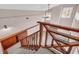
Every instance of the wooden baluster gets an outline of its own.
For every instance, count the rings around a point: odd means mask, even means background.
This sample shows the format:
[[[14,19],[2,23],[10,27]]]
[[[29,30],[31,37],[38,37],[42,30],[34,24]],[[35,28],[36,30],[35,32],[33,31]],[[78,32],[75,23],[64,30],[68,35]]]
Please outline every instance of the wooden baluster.
[[[72,46],[70,46],[67,53],[68,54],[71,52],[72,48]]]
[[[33,47],[35,44],[35,34],[33,34]]]
[[[28,43],[27,48],[29,48],[29,43],[30,45],[29,38],[28,36],[27,39]]]
[[[38,33],[35,33],[35,39],[34,44],[35,42],[35,48],[36,46],[36,34]]]
[[[28,44],[27,40],[27,37],[25,38],[26,40],[25,39],[26,43],[26,48]]]
[[[39,46],[41,47],[42,38],[43,32],[43,27],[41,23],[40,26],[40,30],[39,41]]]
[[[34,34],[32,34],[32,51],[34,48]]]
[[[30,35],[30,50],[32,47],[31,48],[32,45],[32,37]]]
[[[39,40],[38,36],[39,32],[37,32],[36,35],[36,50],[35,48],[36,52],[39,48],[38,41]]]
[[[36,32],[34,35],[34,48],[35,50],[35,46],[36,36],[35,38]]]
[[[28,48],[30,48],[30,37],[28,37],[28,43],[29,41]]]
[[[34,48],[34,33],[32,36],[32,51]]]
[[[31,44],[31,37],[29,35],[29,49],[32,49],[30,48]]]
[[[38,46],[37,42],[38,40],[38,33],[36,33],[36,46]]]
[[[52,39],[51,46],[52,47],[54,43],[54,39]]]
[[[45,41],[45,47],[47,47],[47,43],[48,33],[46,29]]]
[[[28,38],[29,37],[26,37],[27,41],[27,49],[29,44]]]
[[[31,47],[32,43],[32,37],[30,35],[30,46],[29,47]],[[30,48],[30,49],[31,49],[32,48]]]
[[[35,34],[37,33],[34,33],[33,36],[33,48],[35,51]]]

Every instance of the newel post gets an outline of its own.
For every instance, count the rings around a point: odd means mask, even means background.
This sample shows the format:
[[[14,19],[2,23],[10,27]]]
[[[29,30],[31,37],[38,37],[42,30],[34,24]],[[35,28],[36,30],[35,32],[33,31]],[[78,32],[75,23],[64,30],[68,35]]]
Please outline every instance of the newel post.
[[[39,46],[41,47],[42,38],[43,34],[43,26],[40,22],[40,29],[39,40]]]

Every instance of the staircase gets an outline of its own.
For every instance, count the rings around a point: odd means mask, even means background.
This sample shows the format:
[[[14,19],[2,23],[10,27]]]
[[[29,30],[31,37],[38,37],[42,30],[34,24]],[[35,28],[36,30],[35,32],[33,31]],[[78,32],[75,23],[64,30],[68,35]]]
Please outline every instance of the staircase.
[[[77,50],[78,54],[79,52],[79,48],[78,50],[79,42],[79,36],[72,35],[71,33],[74,32],[79,33],[79,29],[72,28],[58,25],[54,24],[52,24],[44,22],[38,22],[40,26],[39,25],[39,30],[38,30],[35,32],[31,34],[26,36],[27,37],[22,37],[22,39],[18,38],[18,39],[21,43],[21,48],[27,49],[33,51],[37,51],[34,53],[37,53],[40,49],[40,48],[48,50],[54,54],[63,54],[61,53],[65,54],[69,54],[72,53],[73,48]],[[30,28],[25,31],[25,32],[29,32],[27,31],[29,30],[36,27],[37,26],[34,26]],[[25,40],[24,43],[26,41],[26,44],[23,44],[23,42],[21,41]],[[63,30],[63,32],[61,31],[59,30]]]

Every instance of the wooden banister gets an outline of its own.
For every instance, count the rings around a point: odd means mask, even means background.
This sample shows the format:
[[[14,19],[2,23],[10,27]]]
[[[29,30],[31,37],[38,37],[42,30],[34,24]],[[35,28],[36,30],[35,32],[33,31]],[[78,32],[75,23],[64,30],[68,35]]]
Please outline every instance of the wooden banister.
[[[67,34],[56,31],[51,30],[53,31],[48,30],[51,32],[62,36],[63,36],[74,40],[79,41],[79,37],[74,36]]]
[[[60,29],[68,30],[76,32],[79,32],[79,29],[71,28],[58,25],[48,23],[44,22],[39,22],[37,23],[41,23],[40,24],[45,26],[46,25],[53,26],[57,28],[62,28]],[[74,36],[60,32],[59,31],[51,30],[45,27],[47,31],[48,30],[50,32],[60,35],[65,37],[79,41],[79,37]]]
[[[19,40],[22,40],[35,34],[39,32],[39,30],[35,32]]]
[[[37,52],[38,48],[38,43],[36,42],[40,39],[38,37],[39,31],[35,31],[37,32],[33,33],[28,36],[21,39],[22,40],[26,39],[28,42],[28,44],[26,45],[21,46],[27,48],[28,48],[32,50],[36,50]]]
[[[46,22],[42,22],[38,21],[38,22],[42,27],[43,25],[43,29],[41,29],[41,26],[40,29],[41,31],[40,32],[41,34],[43,30],[45,27],[46,31],[46,36],[45,42],[45,46],[41,45],[43,47],[51,48],[52,47],[59,51],[63,53],[68,53],[66,54],[70,53],[71,49],[72,51],[72,47],[77,46],[79,46],[79,37],[77,36],[70,35],[56,30],[54,29],[53,28],[60,29],[62,29],[68,31],[79,33],[79,29],[75,28],[68,27],[54,24],[51,24]],[[61,38],[57,38],[56,35],[61,35],[59,36],[65,37],[72,40],[75,40],[75,43],[71,42],[66,43],[66,42],[59,40]],[[49,33],[49,34],[52,38],[51,46],[47,45],[47,41],[48,39],[47,38],[48,34],[47,33]],[[69,47],[67,52],[64,47]],[[51,31],[50,27],[52,27],[52,29]],[[56,44],[54,44],[55,41]],[[42,37],[41,35],[39,36]],[[65,38],[64,40],[66,40]],[[41,39],[42,41],[42,38]],[[62,43],[62,44],[61,45],[61,43]]]
[[[37,50],[38,49],[37,47],[38,47],[38,45],[37,42],[39,38],[38,38],[38,35],[40,30],[37,30],[34,33],[25,36],[25,37],[19,38],[20,42],[22,42],[21,44],[23,45],[20,47],[29,48],[29,49],[34,50],[34,49]],[[29,30],[38,26],[38,24],[26,29],[27,32]],[[26,40],[27,44],[22,44],[22,43],[24,43]],[[24,40],[25,40],[25,41]],[[23,41],[23,42],[22,41]]]
[[[59,25],[47,23],[48,22],[42,22],[38,21],[38,23],[51,26],[56,27],[62,29],[69,30],[67,31],[71,30],[69,31],[79,32],[79,29],[75,28],[68,27]]]
[[[29,28],[25,29],[26,30],[32,29],[33,28],[39,25],[40,24],[37,24]]]
[[[38,27],[38,24],[24,30],[14,34],[14,35],[9,36],[7,40],[6,39],[1,41],[3,48],[4,53],[6,50],[7,52],[7,49],[13,45],[18,42],[17,39],[21,42],[23,48],[25,45],[25,47],[30,49],[32,50],[36,49],[34,50],[38,50],[39,47],[50,48],[52,47],[58,50],[59,51],[63,52],[64,53],[70,53],[71,50],[73,46],[79,46],[79,42],[78,41],[79,41],[79,37],[74,36],[64,33],[61,32],[56,30],[50,30],[48,26],[55,27],[58,29],[63,29],[69,31],[71,31],[79,33],[79,29],[75,28],[68,27],[54,24],[52,24],[45,22],[37,22],[40,24],[39,28],[40,29],[35,32],[29,35],[27,35],[27,31],[31,29],[36,27],[37,25]],[[56,34],[70,39],[75,40],[78,42],[72,43],[74,42],[68,43],[64,42],[60,40],[57,39],[60,39],[56,37]],[[44,36],[43,37],[44,30],[43,32],[44,28],[46,30],[45,39],[45,44],[46,45],[42,46],[42,41],[44,40],[42,40]],[[52,41],[49,47],[47,44],[48,39],[49,40],[48,36],[49,34],[52,38]],[[68,51],[67,51],[62,47],[69,47]],[[8,46],[7,45],[6,47],[7,43],[9,43]],[[9,42],[7,42],[8,39]],[[54,44],[55,41],[56,44]],[[23,44],[26,43],[26,45]],[[10,41],[13,40],[15,41]]]

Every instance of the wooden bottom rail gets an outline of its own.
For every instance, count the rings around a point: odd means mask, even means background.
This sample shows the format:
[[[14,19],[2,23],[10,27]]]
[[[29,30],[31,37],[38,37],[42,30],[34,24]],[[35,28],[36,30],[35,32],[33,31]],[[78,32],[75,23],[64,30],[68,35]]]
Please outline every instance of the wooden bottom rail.
[[[50,50],[50,48],[53,48],[59,51],[64,54],[69,54],[71,52],[72,48],[72,47],[77,46],[79,46],[79,43],[73,43],[75,44],[71,43],[68,43],[71,45],[66,45],[64,44],[60,46],[54,44],[53,46],[45,46],[41,45],[42,48],[46,48]],[[64,51],[59,47],[61,47],[65,49],[66,47],[69,47],[67,51],[65,50]],[[55,53],[55,52],[51,50],[51,52]],[[65,47],[65,48],[64,48],[64,47]]]
[[[53,44],[53,46],[47,46],[49,45],[45,46],[41,45],[42,48],[46,48],[57,47],[68,47],[72,46],[70,47],[79,46],[79,43],[75,43],[77,42],[73,43],[67,43],[70,45],[63,44],[60,46]]]
[[[53,53],[54,54],[56,54],[56,52],[51,50],[52,49],[46,48],[47,49]]]

